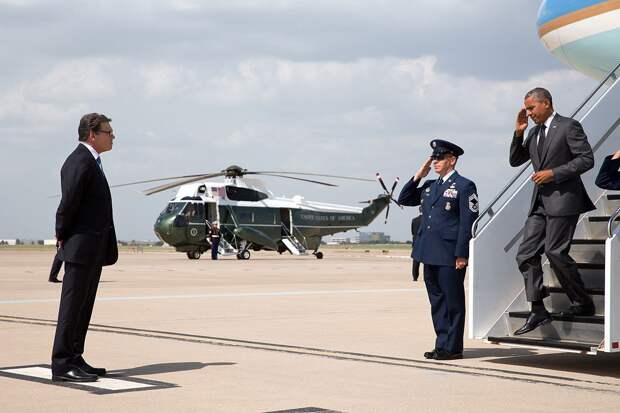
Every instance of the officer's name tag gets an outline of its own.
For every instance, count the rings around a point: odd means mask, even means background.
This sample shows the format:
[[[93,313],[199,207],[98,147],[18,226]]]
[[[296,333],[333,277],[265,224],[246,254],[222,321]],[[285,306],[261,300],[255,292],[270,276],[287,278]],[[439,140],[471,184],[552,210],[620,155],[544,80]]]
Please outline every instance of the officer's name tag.
[[[450,198],[457,198],[458,192],[456,189],[452,188],[449,188],[445,190],[443,194],[443,197]]]

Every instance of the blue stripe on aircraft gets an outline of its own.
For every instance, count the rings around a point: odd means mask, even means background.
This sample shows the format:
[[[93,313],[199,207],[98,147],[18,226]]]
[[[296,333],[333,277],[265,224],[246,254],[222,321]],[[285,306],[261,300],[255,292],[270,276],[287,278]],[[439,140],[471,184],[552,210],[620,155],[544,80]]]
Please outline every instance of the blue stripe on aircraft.
[[[537,22],[537,26],[539,27],[550,21],[562,16],[596,4],[607,2],[609,0],[544,0],[539,9]]]

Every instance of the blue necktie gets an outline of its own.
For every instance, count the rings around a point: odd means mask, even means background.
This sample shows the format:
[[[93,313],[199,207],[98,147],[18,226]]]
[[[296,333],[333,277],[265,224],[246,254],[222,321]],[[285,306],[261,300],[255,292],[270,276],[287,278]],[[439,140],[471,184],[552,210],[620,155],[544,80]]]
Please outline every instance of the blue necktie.
[[[100,157],[97,157],[96,160],[97,163],[102,173],[103,173],[103,169],[102,164]]]

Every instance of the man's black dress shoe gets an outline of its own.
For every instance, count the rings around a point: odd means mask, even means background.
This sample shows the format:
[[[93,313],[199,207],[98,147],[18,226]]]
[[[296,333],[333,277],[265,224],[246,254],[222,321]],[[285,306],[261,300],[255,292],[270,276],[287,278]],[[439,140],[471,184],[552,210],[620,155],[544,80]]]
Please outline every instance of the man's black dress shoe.
[[[93,374],[86,373],[86,372],[79,368],[74,367],[63,374],[52,374],[52,381],[57,382],[63,381],[70,382],[93,382],[98,380],[98,376]]]
[[[434,359],[437,360],[449,360],[462,359],[463,357],[462,351],[461,353],[452,353],[448,351],[439,349],[441,350],[436,351]]]
[[[104,376],[107,374],[107,370],[104,368],[96,368],[89,365],[88,363],[84,362],[79,368],[83,371],[89,374],[92,374],[98,376]]]
[[[568,309],[561,312],[560,314],[564,316],[593,316],[595,313],[595,308],[593,302],[588,304],[571,304]]]
[[[535,329],[540,326],[550,323],[553,320],[549,313],[546,310],[545,312],[535,313],[531,312],[527,319],[527,320],[523,326],[514,332],[514,335],[521,335],[531,331]]]
[[[52,283],[62,283],[62,281],[56,278],[50,278],[48,281]]]
[[[424,357],[427,359],[435,359],[435,357],[437,353],[438,349],[432,349],[434,350],[430,351],[424,353]]]

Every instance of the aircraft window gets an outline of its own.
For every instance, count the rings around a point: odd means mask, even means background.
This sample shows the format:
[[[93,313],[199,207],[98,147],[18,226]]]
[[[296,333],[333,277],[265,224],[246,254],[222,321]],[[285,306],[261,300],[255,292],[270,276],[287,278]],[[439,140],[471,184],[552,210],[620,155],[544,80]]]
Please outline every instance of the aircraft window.
[[[240,201],[259,201],[268,198],[266,194],[252,189],[232,186],[226,186],[226,193],[227,197],[231,200]]]
[[[171,202],[166,207],[163,212],[163,213],[172,214],[178,214],[183,208],[186,204],[187,203]]]

